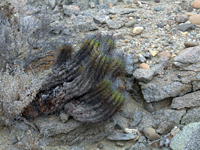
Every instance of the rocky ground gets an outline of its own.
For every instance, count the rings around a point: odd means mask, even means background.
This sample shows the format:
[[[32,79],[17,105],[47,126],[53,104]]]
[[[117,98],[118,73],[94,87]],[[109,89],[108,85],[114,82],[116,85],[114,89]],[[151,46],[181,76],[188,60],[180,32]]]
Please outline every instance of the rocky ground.
[[[70,150],[96,150],[100,149],[111,150],[151,150],[155,149],[170,150],[196,150],[200,149],[200,78],[200,36],[200,0],[164,0],[145,0],[141,1],[137,0],[125,0],[121,1],[113,0],[97,0],[88,2],[87,0],[74,1],[48,0],[44,2],[39,0],[30,0],[31,12],[42,14],[45,7],[48,7],[47,17],[51,19],[50,27],[59,29],[54,31],[54,36],[66,36],[78,50],[80,41],[87,35],[93,33],[112,33],[116,38],[116,49],[124,52],[127,63],[126,66],[127,75],[125,84],[127,93],[124,105],[121,110],[111,120],[97,124],[84,124],[74,120],[62,111],[59,115],[43,116],[38,117],[33,120],[34,125],[40,130],[36,132],[22,121],[15,122],[12,127],[7,128],[2,126],[0,132],[0,149],[40,149],[53,150],[57,149]],[[25,23],[30,14],[24,17]]]

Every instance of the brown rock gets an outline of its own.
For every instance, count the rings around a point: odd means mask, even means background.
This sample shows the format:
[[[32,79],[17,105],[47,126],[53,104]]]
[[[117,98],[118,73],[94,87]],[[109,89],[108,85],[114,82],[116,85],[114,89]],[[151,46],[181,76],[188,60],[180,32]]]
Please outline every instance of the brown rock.
[[[200,7],[200,0],[196,0],[192,2],[191,5],[193,8],[199,9]]]
[[[196,42],[191,41],[187,41],[184,43],[185,47],[192,47],[200,45]]]
[[[161,56],[162,56],[166,57],[170,59],[171,58],[171,54],[168,52],[163,52],[165,51],[161,52],[158,54],[159,59]]]
[[[185,108],[196,107],[200,106],[200,91],[195,92],[191,93],[185,95],[181,97],[179,97],[173,98],[172,103],[170,107],[172,108],[179,109]]]
[[[149,69],[151,67],[147,64],[145,63],[141,63],[143,64],[140,64],[140,68],[145,69]]]
[[[156,133],[156,132],[153,128],[149,127],[146,128],[145,129],[144,127],[143,132],[148,139],[151,140],[155,140],[160,139],[160,135]]]
[[[197,15],[193,15],[189,17],[189,21],[193,24],[195,24],[200,25],[200,14],[195,14]]]

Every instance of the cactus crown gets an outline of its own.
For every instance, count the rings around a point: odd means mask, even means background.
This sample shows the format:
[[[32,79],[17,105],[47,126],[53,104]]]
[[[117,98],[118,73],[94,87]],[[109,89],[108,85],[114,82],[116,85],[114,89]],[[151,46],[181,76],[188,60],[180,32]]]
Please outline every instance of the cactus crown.
[[[112,35],[95,34],[87,37],[84,41],[79,51],[72,55],[73,49],[71,45],[64,45],[58,57],[56,68],[54,68],[54,73],[49,74],[46,80],[43,84],[38,95],[36,100],[31,103],[29,107],[26,108],[26,112],[25,116],[30,116],[31,112],[27,110],[36,110],[40,113],[37,114],[48,114],[52,113],[57,110],[64,108],[65,111],[75,119],[84,122],[91,122],[93,123],[103,121],[109,118],[119,109],[123,102],[124,96],[119,90],[113,88],[112,84],[116,79],[119,76],[123,75],[124,61],[122,56],[118,55],[114,55],[114,50],[115,40]],[[42,95],[46,95],[45,99],[44,99]]]

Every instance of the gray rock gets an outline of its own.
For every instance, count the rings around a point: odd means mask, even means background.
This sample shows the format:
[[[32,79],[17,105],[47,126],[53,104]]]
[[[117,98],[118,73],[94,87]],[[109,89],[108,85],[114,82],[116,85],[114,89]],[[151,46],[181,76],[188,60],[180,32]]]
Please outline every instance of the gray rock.
[[[80,8],[78,6],[72,5],[63,5],[63,10],[64,14],[68,16],[69,17],[73,16],[71,15],[73,14],[78,15],[80,12]]]
[[[104,145],[103,143],[99,143],[97,147],[100,149],[103,149]]]
[[[198,108],[193,108],[189,109],[185,115],[183,117],[181,121],[181,124],[187,124],[195,122],[200,122],[200,107],[196,107]]]
[[[182,23],[184,24],[181,24],[177,26],[179,30],[183,31],[183,32],[194,29],[195,28],[194,24]]]
[[[183,23],[187,21],[188,19],[188,15],[183,14],[176,17],[176,22],[179,23]]]
[[[181,97],[179,97],[173,98],[172,103],[170,107],[173,108],[178,109],[187,108],[200,106],[200,91],[198,91],[196,92],[190,93],[185,95]]]
[[[169,74],[169,75],[163,78],[154,77],[154,79],[150,82],[145,84],[141,83],[141,88],[144,98],[145,99],[147,103],[155,101],[159,101],[164,99],[166,98],[179,96],[189,92],[192,90],[192,85],[190,84],[184,84],[178,81],[173,81],[170,79],[175,79],[176,77],[176,75],[174,74]]]
[[[133,140],[133,139],[137,138],[138,135],[137,135],[133,133],[130,133],[126,134],[128,133],[115,132],[113,133],[106,138],[109,140],[120,141],[120,140],[124,141],[125,139],[125,141],[129,140]]]
[[[147,82],[151,81],[151,79],[152,79],[154,75],[154,71],[150,69],[144,69],[138,68],[140,69],[136,69],[133,74],[133,77],[137,79],[138,81]]]
[[[95,8],[95,3],[94,2],[90,2],[89,4],[90,8]]]
[[[139,125],[138,129],[140,130],[144,130],[142,129],[149,127],[156,128],[160,126],[161,124],[162,126],[162,122],[166,121],[170,122],[171,121],[175,123],[175,124],[179,124],[179,123],[184,115],[186,114],[186,110],[185,109],[179,110],[179,111],[166,108],[164,108],[159,110],[153,115],[150,113],[148,113],[144,115],[143,116],[139,124]]]
[[[134,61],[133,56],[135,55],[130,54],[126,54],[124,57],[124,59],[126,62],[125,68],[126,74],[131,75],[133,74],[133,69],[134,71],[133,64],[134,66]]]
[[[179,55],[174,58],[174,60],[176,67],[184,67],[188,66],[188,65],[200,63],[200,46],[196,46],[196,47],[187,48],[182,51]],[[182,64],[182,66],[179,65],[178,63]]]
[[[149,150],[151,149],[147,148],[145,144],[141,143],[136,143],[132,149],[130,150]]]
[[[187,41],[184,43],[185,47],[192,47],[200,45],[196,42],[191,41]]]
[[[182,131],[180,131],[171,139],[170,148],[172,148],[172,150],[199,150],[200,148],[200,122],[196,122],[198,123],[191,123],[185,126]]]
[[[103,16],[95,16],[93,17],[93,21],[98,24],[101,24],[106,23],[106,22],[109,18],[109,16],[105,15],[101,15]]]
[[[145,143],[146,141],[146,137],[144,136],[140,136],[138,140],[139,143]]]
[[[140,53],[139,58],[140,62],[145,62],[146,60],[146,58],[141,54]],[[135,28],[137,28],[136,26]]]
[[[162,9],[162,7],[158,6],[157,5],[154,9],[154,11],[161,11]]]
[[[130,116],[130,121],[129,125],[130,127],[134,127],[138,125],[141,120],[141,119],[143,115],[143,113],[139,110],[133,112],[131,118]]]
[[[109,13],[112,14],[116,14],[116,11],[113,9],[109,9]]]
[[[63,123],[66,123],[69,119],[69,115],[63,112],[60,112],[60,118]]]
[[[48,0],[48,4],[52,7],[50,8],[54,8],[56,3],[56,0]]]
[[[123,15],[135,12],[137,10],[133,9],[125,9],[121,11],[120,14]]]
[[[162,134],[166,134],[170,133],[171,130],[175,127],[176,123],[174,121],[170,121],[166,120],[166,121],[161,122],[159,126],[156,131],[157,133]]]
[[[79,23],[75,24],[75,28],[76,32],[84,32],[96,30],[98,29],[98,26],[92,21],[82,22],[80,21]]]
[[[124,24],[122,21],[118,21],[108,20],[106,22],[109,28],[112,29],[117,29],[121,28]]]
[[[44,138],[46,143],[51,143],[51,146],[68,144],[69,145],[78,144],[86,142],[86,143],[91,142],[89,143],[99,142],[112,133],[113,133],[115,124],[112,122],[107,122],[95,124],[95,126],[91,124],[84,124],[78,121],[71,119],[64,123],[60,121],[59,117],[53,116],[55,115],[51,115],[47,117],[38,117],[34,119],[34,123],[38,128],[40,132],[41,137]]]
[[[132,27],[139,22],[135,19],[136,20],[127,21],[129,22],[125,23],[125,27]]]

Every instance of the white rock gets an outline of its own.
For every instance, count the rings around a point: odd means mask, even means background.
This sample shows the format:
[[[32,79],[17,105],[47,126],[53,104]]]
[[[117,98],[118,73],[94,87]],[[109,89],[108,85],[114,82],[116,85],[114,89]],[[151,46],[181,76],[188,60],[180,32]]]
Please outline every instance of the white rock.
[[[143,27],[134,27],[133,32],[132,30],[133,35],[136,35],[142,33],[144,29]]]

